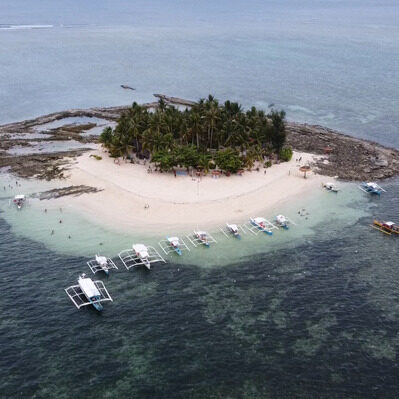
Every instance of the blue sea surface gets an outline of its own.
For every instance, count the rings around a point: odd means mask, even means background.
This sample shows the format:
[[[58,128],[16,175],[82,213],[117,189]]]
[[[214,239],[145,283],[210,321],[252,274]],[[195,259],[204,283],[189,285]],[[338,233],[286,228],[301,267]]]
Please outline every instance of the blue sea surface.
[[[155,1],[97,1],[3,0],[0,5],[0,123],[10,122],[68,108],[126,104],[136,101],[153,101],[152,94],[157,92],[194,99],[213,93],[219,98],[236,100],[248,107],[254,104],[265,109],[271,104],[286,110],[289,119],[320,124],[391,146],[399,146],[397,130],[399,82],[399,3],[395,1],[348,0],[258,1]],[[135,92],[120,88],[121,83],[137,88]]]
[[[388,191],[378,198],[352,202],[353,211],[364,208],[368,215],[345,225],[333,215],[313,228],[313,233],[284,245],[216,267],[169,262],[152,270],[121,270],[103,278],[114,300],[100,314],[91,309],[75,309],[63,289],[75,282],[79,273],[88,271],[85,256],[67,254],[26,237],[21,222],[16,230],[6,199],[0,201],[0,398],[62,399],[67,398],[185,398],[398,398],[399,385],[399,340],[398,237],[389,237],[369,227],[373,216],[399,222],[397,178],[383,184]],[[135,101],[152,101],[152,94],[157,92],[194,99],[213,93],[222,100],[229,98],[248,106],[284,108],[290,120],[321,124],[399,148],[398,122],[399,74],[399,3],[395,1],[348,0],[212,1],[149,1],[1,0],[0,5],[0,124],[69,108],[126,104]],[[17,216],[30,218],[24,228],[31,229],[35,214],[29,208]],[[55,232],[67,241],[68,220]],[[77,223],[72,238],[89,231]],[[120,83],[136,87],[136,92],[120,89]],[[83,238],[79,243],[79,252],[86,245]],[[43,222],[44,236],[50,227]]]

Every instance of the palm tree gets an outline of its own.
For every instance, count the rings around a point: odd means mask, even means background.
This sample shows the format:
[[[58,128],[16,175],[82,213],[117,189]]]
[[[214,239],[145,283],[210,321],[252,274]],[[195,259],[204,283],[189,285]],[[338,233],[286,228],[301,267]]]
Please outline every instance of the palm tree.
[[[220,119],[220,115],[218,114],[220,113],[217,102],[213,101],[210,105],[208,110],[206,114],[206,118],[208,129],[208,145],[211,149],[212,148],[213,140],[213,135],[215,127],[216,122]]]
[[[126,155],[133,147],[137,153],[145,149],[152,155],[163,151],[167,154],[190,154],[190,160],[196,150],[199,155],[201,150],[206,152],[200,159],[205,169],[209,168],[209,156],[206,151],[217,149],[222,145],[236,153],[239,148],[243,154],[246,149],[244,160],[250,164],[257,159],[261,160],[264,151],[279,151],[286,142],[285,123],[285,112],[272,110],[266,115],[264,111],[258,110],[254,107],[244,113],[240,104],[227,100],[221,107],[213,95],[209,95],[207,99],[201,99],[188,110],[180,111],[175,107],[167,104],[164,99],[160,99],[157,110],[152,113],[146,107],[133,103],[130,109],[121,116],[115,129],[105,129],[100,138],[100,142],[114,154]],[[237,154],[227,159],[235,165],[232,171],[240,161]],[[182,150],[175,150],[179,145]],[[196,145],[188,149],[189,145]]]
[[[201,118],[199,113],[194,111],[190,115],[189,122],[191,126],[190,131],[191,129],[191,134],[196,138],[196,142],[197,150],[200,146],[200,134],[202,130],[201,123]]]
[[[202,169],[203,171],[207,173],[209,171],[211,162],[211,157],[209,154],[203,153],[201,154],[200,155],[198,161],[198,168]]]

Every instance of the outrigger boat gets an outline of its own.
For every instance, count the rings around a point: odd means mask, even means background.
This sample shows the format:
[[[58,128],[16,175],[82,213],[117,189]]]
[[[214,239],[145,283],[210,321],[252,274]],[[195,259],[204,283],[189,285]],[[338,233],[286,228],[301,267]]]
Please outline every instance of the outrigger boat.
[[[180,242],[178,237],[168,237],[167,240],[174,251],[180,256],[182,255],[182,252],[180,246]]]
[[[274,225],[263,217],[257,217],[253,218],[250,218],[250,223],[261,231],[269,235],[272,235],[273,233],[271,229]]]
[[[152,247],[141,244],[133,244],[132,249],[128,249],[119,253],[119,257],[124,265],[128,270],[132,267],[144,265],[149,271],[152,263],[161,262],[166,263],[165,259]]]
[[[104,308],[101,302],[108,301],[112,301],[112,299],[104,285],[102,281],[94,281],[90,278],[85,275],[86,274],[81,274],[78,279],[78,285],[67,287],[65,291],[76,307],[79,309],[84,306],[91,305],[98,311],[100,311]]]
[[[324,183],[323,186],[327,191],[338,193],[339,190],[334,183],[328,182],[326,183]]]
[[[275,222],[277,226],[288,230],[289,229],[289,225],[290,223],[294,224],[288,217],[284,217],[286,216],[280,214],[275,217]]]
[[[238,227],[236,224],[232,224],[226,223],[227,230],[235,237],[239,239],[241,238]]]
[[[180,256],[182,255],[182,251],[185,250],[191,251],[187,245],[184,241],[184,240],[176,236],[172,236],[174,237],[169,237],[168,236],[166,240],[163,240],[158,243],[161,248],[166,255],[170,253],[171,252],[175,252]]]
[[[99,271],[103,271],[106,275],[109,275],[109,270],[112,269],[118,269],[114,262],[110,259],[104,256],[96,255],[94,259],[87,262],[87,263],[91,270],[94,274]]]
[[[145,267],[147,267],[148,270],[150,270],[150,263],[148,249],[144,244],[134,244],[133,246],[133,250],[134,250],[136,255],[143,263]]]
[[[208,247],[210,246],[209,238],[208,237],[208,233],[204,231],[194,231],[194,237],[198,239],[202,244]]]
[[[26,198],[25,195],[21,194],[19,195],[15,195],[14,199],[13,200],[14,204],[16,205],[18,209],[21,209],[25,203],[26,202]]]
[[[399,234],[399,225],[398,225],[391,221],[382,221],[374,220],[373,223],[372,227],[375,228],[380,231],[389,235],[394,234]]]
[[[203,245],[207,247],[210,247],[210,243],[215,243],[217,242],[215,238],[209,233],[204,231],[195,231],[191,234],[193,235],[188,235],[186,236],[193,246],[196,247],[200,245]]]
[[[359,185],[359,189],[366,193],[378,195],[380,196],[382,192],[386,192],[386,190],[385,190],[376,183],[374,182],[364,182]]]
[[[241,233],[246,234],[246,232],[243,227],[242,225],[232,224],[230,223],[226,223],[225,226],[219,228],[219,229],[223,234],[226,238],[234,237],[238,239],[241,239]]]

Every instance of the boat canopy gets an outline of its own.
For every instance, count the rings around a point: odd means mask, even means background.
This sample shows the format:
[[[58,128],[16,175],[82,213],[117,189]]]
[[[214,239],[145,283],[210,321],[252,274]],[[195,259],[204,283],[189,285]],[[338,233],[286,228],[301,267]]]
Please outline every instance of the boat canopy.
[[[287,220],[285,216],[283,215],[278,215],[277,214],[276,219],[279,223],[285,223]]]
[[[172,243],[177,243],[179,242],[179,238],[177,237],[168,237],[168,241]]]
[[[255,223],[259,223],[257,224],[264,222],[262,223],[266,222],[266,219],[262,217],[255,217],[254,219]]]
[[[377,183],[373,182],[369,182],[365,184],[368,184],[366,185],[375,189],[378,189],[379,187]]]
[[[17,200],[23,200],[25,199],[25,195],[21,194],[19,195],[15,195],[14,199]]]
[[[96,261],[98,264],[103,266],[108,264],[107,258],[104,256],[102,256],[96,255]]]
[[[391,221],[387,221],[386,223],[385,221],[385,225],[390,226],[390,227],[395,225],[395,223]]]
[[[87,298],[99,297],[100,296],[100,292],[99,291],[92,280],[88,277],[80,276],[78,280],[78,282],[79,286],[84,294],[85,294]]]
[[[238,230],[238,228],[236,224],[227,224],[228,227],[233,230],[236,231]]]
[[[143,244],[134,244],[133,247],[134,251],[141,257],[147,257],[149,256],[147,247]]]
[[[208,234],[204,231],[197,231],[196,234],[200,236],[205,236]]]

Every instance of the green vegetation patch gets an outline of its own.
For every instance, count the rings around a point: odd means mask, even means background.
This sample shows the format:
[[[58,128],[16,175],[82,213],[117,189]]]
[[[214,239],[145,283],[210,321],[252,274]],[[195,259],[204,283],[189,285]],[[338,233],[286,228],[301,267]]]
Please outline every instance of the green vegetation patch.
[[[246,111],[236,102],[227,101],[222,105],[210,94],[207,99],[202,99],[190,108],[183,111],[160,100],[155,112],[150,112],[147,108],[136,103],[119,119],[117,126],[113,129],[109,127],[105,128],[100,137],[100,141],[109,151],[112,157],[128,157],[133,153],[140,157],[150,159],[161,171],[168,171],[177,167],[198,169],[207,172],[211,169],[218,169],[227,173],[236,173],[244,168],[252,168],[257,160],[264,164],[274,153],[284,161],[292,158],[292,150],[286,146],[285,112],[272,110],[267,114],[262,110],[258,110],[254,107]]]

